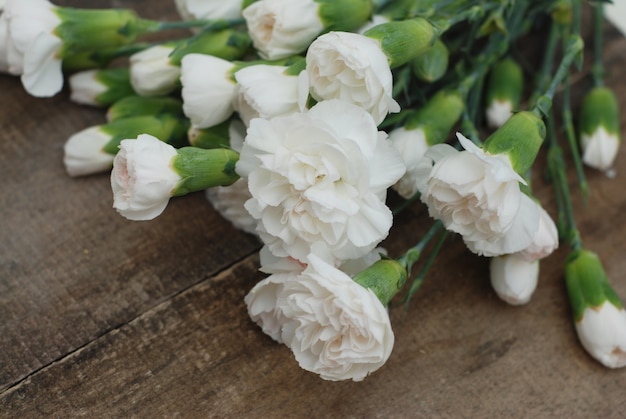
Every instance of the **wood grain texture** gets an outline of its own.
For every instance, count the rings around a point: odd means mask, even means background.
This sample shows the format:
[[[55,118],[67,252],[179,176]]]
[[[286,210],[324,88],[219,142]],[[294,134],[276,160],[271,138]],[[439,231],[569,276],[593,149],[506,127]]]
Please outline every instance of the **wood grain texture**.
[[[70,104],[66,92],[52,99],[29,98],[15,78],[0,75],[0,178],[4,179],[0,199],[0,417],[367,417],[621,417],[625,407],[626,370],[608,370],[592,360],[578,344],[564,287],[563,264],[568,251],[564,247],[542,263],[540,283],[530,304],[511,308],[496,297],[489,284],[487,260],[468,253],[459,239],[450,239],[408,311],[396,302],[390,311],[397,342],[388,364],[362,382],[327,382],[299,368],[290,351],[267,337],[249,320],[242,298],[259,278],[256,239],[236,231],[212,210],[201,193],[174,200],[162,216],[151,222],[127,222],[112,209],[108,175],[69,179],[62,168],[62,145],[72,132],[103,121],[103,112]],[[616,291],[625,298],[626,200],[626,149],[621,148],[615,179],[587,170],[591,194],[586,208],[575,193],[575,209],[586,246],[601,256]],[[398,216],[385,246],[394,256],[421,237],[429,222],[425,208],[416,204]],[[608,66],[607,83],[616,90],[622,110],[626,110],[626,39],[607,26],[605,58]],[[93,7],[134,7],[147,17],[173,18],[173,6],[167,1],[90,1]],[[535,173],[535,192],[552,215],[556,211],[549,186]],[[82,6],[80,0],[57,3]],[[576,81],[582,92],[587,80]]]

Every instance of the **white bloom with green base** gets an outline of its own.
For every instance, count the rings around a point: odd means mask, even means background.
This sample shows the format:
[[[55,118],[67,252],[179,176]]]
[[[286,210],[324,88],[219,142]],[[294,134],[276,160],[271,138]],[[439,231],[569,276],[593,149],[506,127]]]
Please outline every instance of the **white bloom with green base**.
[[[565,270],[567,289],[572,309],[575,325],[579,340],[590,355],[605,366],[611,368],[620,368],[626,366],[626,313],[619,297],[610,285],[599,257],[594,253],[584,249],[572,251],[568,258]]]
[[[114,155],[105,151],[104,147],[108,144],[111,139],[111,135],[102,131],[100,126],[93,126],[72,135],[64,145],[64,156],[63,160],[66,170],[69,175],[74,177],[92,174],[110,170],[113,165]]]
[[[109,106],[129,96],[136,95],[130,83],[130,74],[128,68],[117,68],[97,69],[81,71],[73,74],[69,77],[70,95],[70,99],[75,102],[80,104],[99,107],[104,107]]]
[[[130,67],[131,83],[136,93],[142,96],[160,96],[168,94],[177,87],[181,73],[181,67],[172,64],[169,57],[175,47],[163,45],[157,45],[134,54],[130,56]]]
[[[604,171],[609,170],[613,165],[618,153],[620,142],[618,135],[609,133],[603,126],[599,126],[591,135],[583,133],[581,136],[581,145],[583,150],[582,159],[585,164],[593,168]]]
[[[163,212],[182,177],[172,168],[172,160],[177,154],[176,148],[163,142],[148,134],[143,134],[134,139],[128,139],[121,142],[120,149],[114,160],[114,166],[111,175],[111,184],[114,197],[113,207],[126,218],[132,220],[148,220],[154,218]]]
[[[281,66],[261,65],[245,67],[235,73],[235,78],[238,84],[237,89],[237,96],[233,106],[245,124],[249,125],[251,119],[259,117],[266,119],[295,112],[301,112],[305,110],[308,96],[308,81],[304,70],[298,75],[285,74],[288,67]]]
[[[499,298],[512,305],[522,305],[528,303],[537,286],[539,273],[539,260],[529,262],[518,254],[510,254],[491,258],[490,263],[490,278],[492,286]]]
[[[98,70],[86,70],[73,74],[69,77],[69,81],[71,93],[70,99],[76,103],[94,106],[98,106],[97,97],[108,90],[108,86],[97,79]]]
[[[267,120],[259,118],[252,120],[236,168],[238,174],[248,178],[250,191],[253,198],[246,203],[246,208],[259,223],[257,230],[265,244],[279,257],[291,256],[304,262],[316,244],[328,249],[333,257],[340,260],[358,258],[369,252],[387,235],[392,223],[392,214],[384,202],[387,188],[393,184],[404,174],[405,168],[401,157],[387,139],[385,133],[377,131],[376,125],[370,115],[355,105],[337,100],[322,101],[305,113],[296,113]]]
[[[224,19],[228,20],[241,18],[243,0],[230,0],[226,1],[222,0],[175,0],[176,7],[181,17],[186,20],[198,20],[202,19],[213,20]]]
[[[514,170],[507,155],[489,155],[462,135],[456,134],[465,151],[459,151],[446,144],[438,144],[429,149],[420,163],[418,189],[421,194],[421,199],[428,207],[431,217],[441,220],[448,230],[461,234],[467,247],[476,254],[486,256],[497,256],[522,250],[531,243],[539,225],[539,213],[536,203],[520,191],[520,183],[525,183],[524,179]]]
[[[373,291],[360,285],[347,275],[316,256],[308,255],[309,264],[304,270],[291,273],[275,274],[257,284],[245,298],[251,318],[260,325],[265,333],[290,348],[302,369],[319,374],[323,379],[336,381],[349,379],[360,381],[383,365],[391,354],[394,342],[394,337],[387,310]]]
[[[181,75],[183,106],[184,113],[191,121],[193,125],[199,128],[205,128],[214,126],[228,119],[234,111],[233,102],[236,98],[237,86],[232,73],[235,66],[232,62],[209,55],[197,54],[188,54],[182,59],[181,70]]]
[[[392,97],[393,80],[387,57],[381,49],[379,42],[359,34],[344,32],[331,32],[318,37],[310,46],[306,55],[306,68],[309,79],[311,95],[318,101],[332,99],[338,99],[352,103],[362,108],[372,115],[377,125],[383,121],[387,114],[400,111],[400,106]]]

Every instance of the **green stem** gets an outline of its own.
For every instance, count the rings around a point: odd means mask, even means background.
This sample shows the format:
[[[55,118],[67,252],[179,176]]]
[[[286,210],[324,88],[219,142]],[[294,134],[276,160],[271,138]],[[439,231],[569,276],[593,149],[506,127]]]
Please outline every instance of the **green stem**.
[[[411,275],[410,274],[412,267],[419,258],[424,248],[437,233],[443,228],[443,224],[438,219],[431,227],[417,244],[409,249],[401,256],[396,260],[404,266],[407,272],[407,275]]]
[[[545,90],[549,84],[550,78],[554,64],[554,59],[556,54],[556,50],[560,36],[559,26],[553,22],[551,25],[546,46],[544,52],[541,69],[537,81],[537,88],[536,93],[540,92]],[[531,104],[536,101],[537,97],[531,98]]]
[[[167,22],[147,21],[146,26],[150,32],[157,32],[169,30],[188,29],[200,27],[204,30],[219,30],[239,25],[245,23],[245,19],[237,19],[233,20],[199,20],[177,21]]]
[[[563,100],[563,110],[562,114],[566,137],[569,145],[578,179],[580,188],[584,202],[587,203],[588,191],[588,186],[582,163],[574,127],[570,101],[570,93],[569,76],[566,76],[564,81]]]
[[[428,258],[412,282],[410,287],[404,299],[405,306],[408,310],[408,305],[412,297],[419,289],[423,283],[427,273],[434,262],[449,233],[448,231],[444,231],[440,236]]]
[[[552,100],[558,87],[569,71],[569,68],[574,60],[583,49],[583,39],[576,35],[572,35],[566,40],[565,54],[556,73],[553,77],[548,89],[542,94],[540,94],[531,111],[541,117],[543,116],[548,117],[552,104]]]
[[[597,87],[603,86],[605,73],[602,56],[603,46],[603,29],[604,19],[603,2],[596,2],[594,6],[594,60],[592,70],[591,69],[594,85]]]

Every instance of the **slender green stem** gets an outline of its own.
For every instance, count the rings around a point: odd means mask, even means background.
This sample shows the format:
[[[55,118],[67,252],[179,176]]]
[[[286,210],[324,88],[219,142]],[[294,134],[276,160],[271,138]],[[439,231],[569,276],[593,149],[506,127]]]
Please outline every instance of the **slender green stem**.
[[[405,200],[399,205],[392,210],[392,213],[394,217],[400,213],[419,199],[420,196],[419,191],[409,198]]]
[[[580,188],[584,202],[586,205],[588,194],[588,186],[581,159],[580,153],[574,128],[570,100],[570,86],[568,80],[569,76],[566,76],[564,81],[563,100],[563,110],[562,114],[565,133],[572,156],[579,183]]]
[[[603,2],[596,2],[594,6],[594,35],[593,39],[594,43],[594,60],[592,70],[592,75],[595,86],[603,86],[605,73],[602,56],[603,46],[603,29],[604,19]]]
[[[239,25],[245,23],[245,19],[236,19],[234,20],[193,20],[183,21],[161,22],[153,22],[153,24],[149,26],[151,32],[157,32],[169,30],[198,28],[199,27],[205,30],[219,30]]]
[[[423,283],[426,276],[430,268],[434,262],[443,245],[445,241],[448,236],[449,231],[443,231],[436,243],[430,254],[428,258],[416,276],[413,280],[409,289],[404,299],[405,308],[408,308],[408,305],[412,297],[419,289]]]
[[[553,69],[556,52],[556,50],[560,36],[560,30],[558,25],[553,22],[551,25],[543,57],[540,71],[537,80],[536,95],[545,90],[546,90],[549,84],[551,74]],[[536,101],[537,97],[531,97],[531,104]]]
[[[572,35],[566,40],[565,54],[556,73],[553,77],[550,84],[545,92],[539,96],[532,109],[531,110],[539,116],[543,116],[548,117],[554,95],[558,87],[569,71],[569,68],[573,61],[582,50],[583,46],[583,39],[576,35]]]
[[[396,260],[403,265],[407,271],[407,275],[411,275],[410,274],[412,267],[419,258],[422,252],[425,247],[436,234],[443,228],[443,224],[438,219],[431,227],[416,245],[407,250],[404,254]]]

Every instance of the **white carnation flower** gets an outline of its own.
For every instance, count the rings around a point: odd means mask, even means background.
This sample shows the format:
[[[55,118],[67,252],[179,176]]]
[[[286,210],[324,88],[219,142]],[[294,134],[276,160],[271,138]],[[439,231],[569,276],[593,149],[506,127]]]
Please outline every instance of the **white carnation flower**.
[[[9,32],[8,23],[4,14],[0,13],[0,73],[9,73],[10,66],[8,57],[9,51]]]
[[[108,90],[108,86],[97,79],[98,71],[92,69],[78,72],[73,74],[69,77],[69,83],[71,92],[70,99],[75,102],[81,104],[95,106],[100,106],[97,100],[97,97]]]
[[[522,257],[528,261],[532,261],[542,259],[550,255],[553,251],[557,249],[559,244],[558,231],[554,222],[550,216],[541,205],[537,204],[537,207],[539,211],[539,224],[537,232],[536,232],[530,245],[518,253]]]
[[[111,178],[111,184],[114,197],[113,207],[123,216],[131,220],[150,220],[161,214],[166,207],[173,191],[181,180],[181,176],[173,169],[171,164],[178,151],[172,146],[167,144],[148,134],[143,134],[134,139],[122,140],[119,151],[115,157]]]
[[[226,1],[222,0],[175,0],[176,7],[181,17],[186,20],[202,20],[200,19],[215,20],[222,19],[231,20],[241,18],[241,11],[244,0],[230,0]]]
[[[183,106],[183,111],[193,125],[199,128],[206,128],[217,125],[230,117],[234,111],[233,102],[236,96],[236,83],[232,77],[231,72],[235,66],[232,62],[213,56],[195,53],[184,56],[181,63],[181,75]]]
[[[237,228],[248,233],[256,234],[256,220],[252,218],[244,206],[245,202],[251,197],[248,187],[248,183],[246,179],[240,178],[234,183],[228,186],[217,186],[206,190],[206,197],[216,211]]]
[[[363,35],[346,32],[330,32],[317,38],[310,46],[306,55],[306,67],[309,78],[311,95],[317,100],[340,99],[354,104],[364,109],[371,114],[377,125],[381,123],[389,112],[400,112],[400,106],[392,97],[393,78],[387,59],[378,42]]]
[[[522,305],[528,303],[537,286],[539,273],[539,260],[529,261],[517,254],[511,254],[491,258],[490,263],[490,278],[492,286],[497,295],[504,301],[512,305]]]
[[[363,110],[346,102],[332,100],[319,103],[306,113],[296,113],[267,120],[258,118],[252,120],[236,168],[238,175],[248,178],[252,198],[246,204],[246,208],[258,222],[257,230],[263,240],[278,257],[291,256],[303,261],[316,245],[328,250],[335,259],[355,259],[369,252],[387,235],[392,223],[391,212],[384,203],[387,189],[403,175],[405,169],[400,156],[387,140],[385,134],[378,131],[372,118]]]
[[[93,126],[80,131],[72,135],[67,141],[64,146],[64,156],[63,160],[67,173],[73,177],[86,175],[103,172],[111,169],[115,156],[104,151],[104,146],[110,141],[112,137],[101,129],[101,126]]]
[[[305,51],[311,42],[324,30],[324,26],[318,14],[319,4],[312,0],[258,0],[244,9],[242,14],[247,24],[249,33],[257,50],[262,58],[270,60],[275,60],[288,57]]]
[[[423,128],[408,130],[402,126],[393,130],[389,133],[389,137],[393,145],[400,153],[406,166],[406,174],[392,187],[399,195],[406,199],[412,198],[418,191],[418,177],[420,173],[418,169],[418,163],[429,147]]]
[[[233,105],[244,123],[248,126],[251,119],[259,117],[269,119],[273,117],[290,113],[304,111],[308,95],[308,83],[305,70],[301,72],[299,76],[285,74],[286,66],[254,65],[241,69],[235,73],[235,78],[238,84],[237,89],[237,97]]]
[[[581,136],[581,143],[583,151],[582,159],[585,164],[596,169],[605,171],[611,168],[618,152],[620,142],[618,136],[610,133],[602,126],[598,126],[598,128],[590,135],[583,133]]]
[[[458,133],[459,141],[466,150],[460,152],[445,144],[435,145],[428,150],[420,163],[418,174],[421,199],[428,207],[431,217],[441,220],[446,228],[462,235],[467,247],[477,255],[494,256],[516,252],[524,249],[531,243],[539,225],[539,213],[536,203],[520,191],[519,183],[524,181],[513,169],[509,160],[505,155],[488,155],[470,141]]]
[[[582,318],[576,322],[576,328],[579,339],[584,347],[590,355],[607,367],[612,368],[620,368],[626,366],[626,311],[622,308],[618,308],[607,300],[601,306],[591,308],[589,307],[585,308]]]
[[[257,284],[245,298],[251,318],[260,325],[265,333],[288,346],[303,369],[319,374],[323,379],[336,381],[349,379],[360,381],[383,365],[391,354],[394,338],[387,310],[373,292],[356,283],[347,275],[314,255],[308,255],[309,265],[302,271],[275,274]]]
[[[132,54],[129,58],[129,65],[131,81],[133,88],[138,95],[145,96],[160,96],[169,94],[177,87],[181,73],[181,68],[171,63],[169,57],[175,47],[160,45],[156,45],[142,51]]]
[[[5,32],[9,35],[6,55],[9,66],[8,70],[11,74],[20,75],[25,90],[31,95],[41,97],[51,96],[60,91],[63,85],[62,60],[59,53],[64,42],[53,32],[61,22],[60,18],[54,12],[56,7],[46,0],[9,0],[5,6],[1,19],[6,19],[7,25]]]

